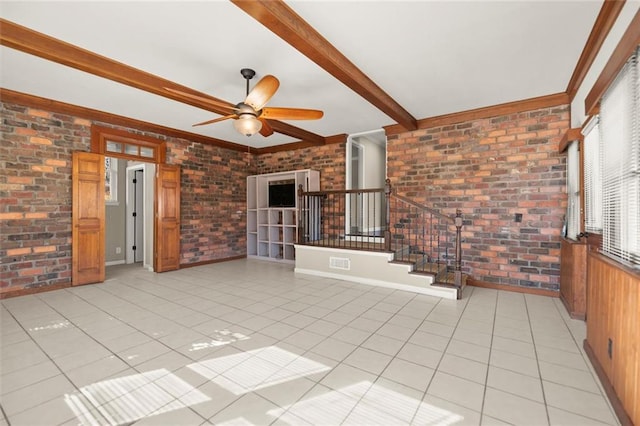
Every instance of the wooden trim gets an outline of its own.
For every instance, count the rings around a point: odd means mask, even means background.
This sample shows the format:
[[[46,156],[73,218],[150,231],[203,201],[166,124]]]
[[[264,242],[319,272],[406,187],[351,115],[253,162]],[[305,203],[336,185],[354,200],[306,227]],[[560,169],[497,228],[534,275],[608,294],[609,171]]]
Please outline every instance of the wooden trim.
[[[225,258],[211,260],[198,262],[184,264],[180,264],[180,269],[195,267],[218,263],[230,261],[242,259],[246,259],[248,257],[245,255],[239,255],[237,256],[233,256]]]
[[[113,157],[122,158],[135,161],[150,162],[158,164],[164,164],[166,160],[166,141],[159,139],[137,134],[123,130],[110,128],[97,125],[91,125],[91,152],[102,154],[108,157]],[[154,150],[154,157],[146,157],[135,155],[129,155],[123,152],[117,153],[106,150],[107,140],[117,142],[126,145],[134,145],[140,147],[147,147]]]
[[[227,115],[228,111],[210,103],[186,97],[168,91],[164,88],[169,88],[224,103],[228,102],[141,70],[81,48],[4,19],[0,17],[0,44],[5,46],[67,66],[151,93],[222,115]],[[290,136],[305,140],[319,140],[323,137],[288,124],[274,120],[268,120],[274,130]]]
[[[586,320],[586,312],[585,314],[579,313],[581,314],[577,314],[572,311],[572,307],[570,303],[565,298],[561,293],[559,297],[571,319],[579,320],[584,321]]]
[[[418,129],[425,129],[438,127],[476,120],[545,108],[568,104],[570,103],[568,95],[563,92],[554,94],[516,101],[490,106],[459,112],[426,118],[422,119],[418,121]],[[384,126],[387,136],[396,135],[408,131],[400,125]]]
[[[15,297],[34,294],[51,291],[67,288],[71,288],[71,283],[65,283],[61,284],[55,284],[46,286],[34,287],[12,289],[11,287],[0,289],[0,300]]]
[[[319,146],[315,143],[299,141],[291,143],[271,146],[262,148],[255,149],[255,154],[260,155],[280,152],[307,148],[317,146]],[[341,143],[345,143],[348,136],[347,134],[340,134],[331,136],[325,138],[324,146],[325,145]]]
[[[280,121],[270,120],[269,119],[269,123],[273,129],[275,131],[279,133],[306,141],[314,145],[323,145],[325,142],[325,138],[322,136],[316,134]]]
[[[487,282],[474,279],[470,277],[467,280],[467,285],[484,288],[500,290],[521,293],[553,297],[559,297],[559,292],[557,291],[545,289],[516,286],[494,283]]]
[[[567,130],[563,136],[560,142],[559,147],[559,153],[563,153],[567,149],[571,142],[578,141],[583,141],[583,136],[580,128],[572,128]]]
[[[116,126],[120,126],[177,138],[214,146],[235,151],[255,153],[257,149],[218,139],[191,133],[175,129],[92,109],[13,91],[5,88],[0,88],[0,101],[3,102],[16,104],[37,109],[70,115],[79,118],[111,124]]]
[[[384,91],[326,39],[282,1],[270,0],[231,0],[234,4],[328,72],[371,103],[405,128],[414,131],[417,127],[416,119]]]
[[[598,78],[589,93],[585,99],[585,110],[587,115],[594,115],[594,109],[599,103],[602,97],[610,85],[614,80],[635,49],[640,45],[640,10],[638,10]]]
[[[593,63],[601,47],[614,24],[625,3],[626,0],[605,0],[602,6],[573,73],[566,90],[571,101],[573,100],[588,71]]]
[[[583,347],[587,356],[589,359],[598,377],[616,415],[622,426],[634,426],[615,390],[610,380],[586,338],[583,342]]]
[[[589,255],[594,257],[611,267],[616,268],[633,279],[640,280],[640,269],[636,269],[625,264],[609,256],[608,256],[597,250],[590,250]]]
[[[325,143],[326,145],[340,143],[345,143],[347,142],[348,134],[337,134],[335,135],[326,137],[325,139]]]

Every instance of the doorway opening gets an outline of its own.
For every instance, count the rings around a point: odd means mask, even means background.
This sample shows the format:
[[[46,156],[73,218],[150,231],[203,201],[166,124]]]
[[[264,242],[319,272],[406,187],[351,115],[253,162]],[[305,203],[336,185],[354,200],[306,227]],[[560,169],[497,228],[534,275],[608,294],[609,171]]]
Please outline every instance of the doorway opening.
[[[153,227],[153,214],[155,165],[150,163],[141,163],[127,167],[126,172],[127,189],[126,222],[126,264],[140,264],[149,271],[153,271],[153,254],[154,250]]]
[[[153,272],[154,240],[153,236],[154,188],[155,164],[139,162],[115,157],[105,157],[105,255],[105,265],[110,268],[117,265],[128,265],[127,268],[139,266]],[[124,266],[120,266],[115,269],[120,269]]]
[[[346,149],[346,190],[384,188],[386,176],[386,136],[383,129],[373,131],[350,135],[347,140]],[[380,194],[366,193],[353,193],[347,195],[346,204],[346,226],[345,233],[348,238],[378,238],[382,236],[385,219],[384,198]]]

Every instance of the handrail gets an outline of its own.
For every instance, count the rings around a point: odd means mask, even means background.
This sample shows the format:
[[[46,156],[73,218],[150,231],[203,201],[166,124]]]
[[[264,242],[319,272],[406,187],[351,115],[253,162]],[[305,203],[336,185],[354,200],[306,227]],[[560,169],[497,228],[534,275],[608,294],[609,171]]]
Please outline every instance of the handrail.
[[[384,192],[384,188],[372,188],[374,189],[368,188],[370,189],[361,189],[339,190],[316,191],[312,192],[303,192],[304,195],[313,196],[319,196],[331,194],[348,194],[371,193],[375,193],[373,192],[379,193]]]
[[[400,200],[419,209],[424,210],[437,217],[448,221],[455,224],[455,218],[453,217],[447,216],[436,211],[435,210],[424,205],[416,202],[410,199],[400,195],[396,194],[391,194],[391,196]]]
[[[461,210],[457,209],[455,216],[448,216],[439,212],[432,208],[401,195],[393,193],[389,179],[386,179],[384,188],[336,190],[305,192],[300,184],[298,191],[298,213],[299,229],[298,240],[299,244],[373,251],[393,252],[395,261],[413,263],[413,272],[435,274],[437,283],[455,286],[460,292],[463,285],[462,265],[461,232],[463,221]]]

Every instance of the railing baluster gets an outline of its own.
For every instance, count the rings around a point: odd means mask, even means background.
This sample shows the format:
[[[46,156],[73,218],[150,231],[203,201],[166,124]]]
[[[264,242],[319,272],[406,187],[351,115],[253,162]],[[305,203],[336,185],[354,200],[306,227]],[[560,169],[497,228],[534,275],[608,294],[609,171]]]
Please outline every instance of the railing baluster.
[[[455,217],[445,216],[430,208],[394,193],[387,178],[384,188],[349,190],[305,192],[300,185],[298,189],[298,243],[332,247],[394,252],[397,260],[410,260],[414,257],[417,271],[438,272],[442,266],[448,283],[452,280],[455,287],[462,288],[462,264],[461,231],[463,220],[461,211],[457,209]],[[384,245],[378,245],[377,240],[382,235],[384,239]],[[451,234],[453,224],[456,229],[455,236]],[[449,256],[450,249],[455,250],[455,255]],[[348,205],[351,212],[345,211]]]

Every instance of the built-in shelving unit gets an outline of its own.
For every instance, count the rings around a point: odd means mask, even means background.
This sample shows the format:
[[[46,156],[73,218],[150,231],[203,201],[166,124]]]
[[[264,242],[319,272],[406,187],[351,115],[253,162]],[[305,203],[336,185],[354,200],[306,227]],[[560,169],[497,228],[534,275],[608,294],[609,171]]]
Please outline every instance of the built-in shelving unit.
[[[297,188],[302,184],[304,191],[319,191],[320,187],[318,171],[308,169],[250,176],[247,179],[247,256],[269,260],[290,262],[295,260],[295,253],[294,246],[297,242],[298,234],[298,205]],[[270,204],[270,193],[269,186],[274,185],[290,185],[294,193],[292,202],[290,197],[284,197],[291,202],[277,203],[285,205],[275,206],[273,200]]]

